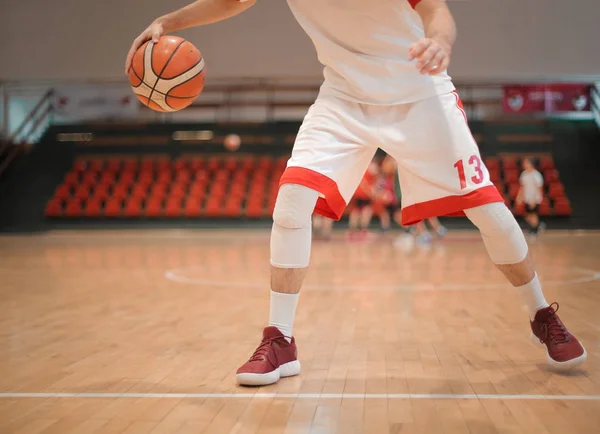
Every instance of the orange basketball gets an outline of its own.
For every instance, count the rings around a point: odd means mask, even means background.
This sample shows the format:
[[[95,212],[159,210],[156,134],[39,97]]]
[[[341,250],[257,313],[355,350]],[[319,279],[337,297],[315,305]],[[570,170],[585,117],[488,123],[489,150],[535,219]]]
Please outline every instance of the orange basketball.
[[[142,103],[154,110],[162,112],[172,112],[180,110],[188,106],[197,98],[204,88],[205,80],[205,63],[199,51],[194,45],[180,37],[174,36],[162,36],[157,44],[149,41],[142,45],[136,52],[133,58],[132,67],[129,73],[129,80],[134,92]]]

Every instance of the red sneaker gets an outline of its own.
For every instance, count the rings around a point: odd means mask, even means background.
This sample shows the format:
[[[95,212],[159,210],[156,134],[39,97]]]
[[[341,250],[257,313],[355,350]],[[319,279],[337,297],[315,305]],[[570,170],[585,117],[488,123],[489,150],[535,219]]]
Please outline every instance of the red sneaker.
[[[556,313],[559,307],[558,303],[554,303],[548,307],[537,311],[534,321],[530,322],[532,331],[532,340],[536,343],[540,343],[546,346],[548,363],[553,367],[559,369],[570,369],[584,362],[587,358],[587,354],[584,348],[580,343],[566,328]]]
[[[300,374],[301,367],[300,363],[297,359],[297,350],[294,337],[289,344],[283,335],[275,326],[268,326],[263,331],[263,338],[261,343],[249,360],[237,370],[236,377],[237,383],[241,385],[254,386],[268,385],[276,382],[282,377],[288,377]]]

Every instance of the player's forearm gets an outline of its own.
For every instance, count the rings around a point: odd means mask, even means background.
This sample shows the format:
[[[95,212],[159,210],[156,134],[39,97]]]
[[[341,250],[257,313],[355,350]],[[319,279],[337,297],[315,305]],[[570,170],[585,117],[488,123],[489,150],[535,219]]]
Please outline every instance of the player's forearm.
[[[436,41],[445,49],[450,53],[456,40],[456,25],[451,13],[444,1],[437,0],[422,0],[417,5],[415,9],[419,14],[422,20],[425,32],[425,36]]]
[[[165,33],[169,33],[187,28],[218,22],[234,16],[246,10],[254,4],[256,0],[250,0],[245,2],[241,2],[237,0],[198,0],[193,3],[173,12],[158,18],[156,21],[162,25]]]

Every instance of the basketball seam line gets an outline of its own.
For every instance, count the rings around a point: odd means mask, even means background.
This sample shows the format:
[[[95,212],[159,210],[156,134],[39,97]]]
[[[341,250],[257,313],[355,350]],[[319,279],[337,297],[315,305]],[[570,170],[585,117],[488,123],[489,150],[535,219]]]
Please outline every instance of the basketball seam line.
[[[206,64],[197,74],[191,77],[183,82],[178,84],[169,90],[169,92],[197,77],[205,70],[206,66]],[[163,93],[159,91],[155,91],[164,96],[166,97],[177,98],[197,98],[201,93],[201,92],[198,94],[194,96],[186,97],[180,97],[169,95],[169,93]],[[188,69],[180,74],[178,75],[182,75],[186,73],[191,70],[203,61],[203,57],[201,56],[198,62]],[[165,101],[169,107],[171,107],[168,103],[165,97]]]
[[[157,75],[157,79],[148,97],[148,105],[150,105],[151,98],[158,83],[161,78],[161,76],[164,71],[168,65],[170,61],[178,50],[183,44],[186,40],[182,40],[180,43],[173,51],[166,62],[161,71],[160,74],[156,74],[157,73],[153,70],[153,72]],[[151,54],[151,60],[152,60],[154,48],[155,48],[155,44],[153,44]],[[168,108],[174,109],[168,103],[165,98],[165,104],[170,107]],[[153,62],[151,62],[151,64],[152,70],[153,68]]]

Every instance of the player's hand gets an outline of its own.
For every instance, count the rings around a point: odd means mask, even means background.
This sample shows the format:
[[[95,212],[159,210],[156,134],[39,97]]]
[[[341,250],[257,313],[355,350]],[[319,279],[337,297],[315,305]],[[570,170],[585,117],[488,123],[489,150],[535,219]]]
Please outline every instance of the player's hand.
[[[444,47],[444,45],[433,39],[429,38],[425,38],[418,41],[411,46],[409,50],[409,61],[417,60],[416,66],[420,73],[426,75],[435,75],[447,69],[450,61],[450,47]]]
[[[133,42],[126,59],[125,69],[125,73],[128,74],[131,67],[134,55],[138,48],[143,45],[146,41],[151,40],[156,44],[164,33],[163,25],[159,22],[155,21],[142,32]]]

